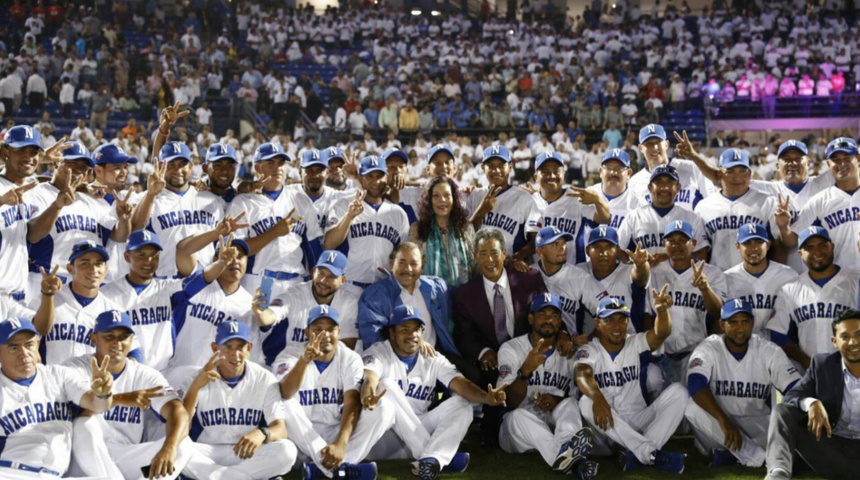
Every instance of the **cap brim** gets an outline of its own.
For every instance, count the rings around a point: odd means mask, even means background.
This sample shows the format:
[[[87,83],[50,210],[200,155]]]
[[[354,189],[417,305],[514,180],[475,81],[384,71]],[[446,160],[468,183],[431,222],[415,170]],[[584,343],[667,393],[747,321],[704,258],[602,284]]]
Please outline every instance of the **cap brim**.
[[[328,168],[328,166],[325,161],[319,160],[312,160],[312,161],[305,163],[304,162],[301,164],[301,168],[309,168],[312,166],[319,165]]]
[[[550,162],[554,162],[564,166],[564,162],[558,158],[550,157],[538,162],[536,162],[535,166],[535,170],[539,169],[543,164]]]
[[[441,148],[435,151],[434,151],[432,155],[428,156],[428,162],[432,160],[437,154],[442,153],[448,153],[452,158],[455,157],[454,153],[451,149],[447,148]]]
[[[134,330],[131,326],[123,325],[109,325],[108,328],[99,329],[97,328],[93,329],[94,334],[95,333],[102,333],[107,332],[114,329],[121,328],[126,330],[134,334]]]
[[[754,234],[750,234],[741,239],[738,239],[737,243],[741,243],[742,244],[752,239],[759,239],[765,241],[770,241],[768,238],[762,235]]]
[[[324,319],[328,319],[335,323],[335,324],[339,326],[340,324],[339,320],[327,315],[321,315],[307,321],[308,326],[319,320]]]
[[[738,166],[742,166],[748,169],[750,169],[750,165],[748,163],[737,161],[733,161],[731,162],[727,162],[719,166],[721,168],[729,169]]]
[[[510,163],[512,161],[511,160],[507,158],[500,155],[494,155],[487,157],[482,160],[482,163],[485,163],[493,159],[498,158],[506,162],[506,163]]]
[[[76,155],[74,156],[64,156],[63,159],[65,161],[72,161],[85,160],[91,169],[95,166],[95,161],[90,157],[83,155]]]
[[[779,151],[778,152],[777,156],[780,157],[787,152],[793,150],[799,151],[800,153],[804,155],[808,155],[808,152],[797,146],[788,146]]]
[[[387,174],[387,170],[385,168],[377,167],[370,167],[370,168],[360,171],[359,175],[363,176],[366,175],[375,171],[379,171],[384,173]]]
[[[333,275],[338,277],[344,275],[344,270],[340,269],[333,265],[324,263],[320,263],[316,265],[316,268],[325,268]]]
[[[150,241],[151,242],[144,242],[140,244],[134,246],[128,245],[125,251],[129,252],[130,251],[135,251],[139,250],[144,247],[149,246],[155,246],[159,251],[163,251],[163,247],[158,243]]]
[[[387,156],[385,160],[387,161],[389,159],[394,158],[398,158],[402,160],[406,163],[408,163],[409,159],[408,155],[404,152],[400,151],[397,151]]]
[[[159,159],[159,162],[170,162],[178,159],[182,159],[191,162],[191,160],[190,156],[179,155],[175,155],[173,156],[167,157],[163,159]]]
[[[88,253],[94,252],[98,253],[102,255],[105,261],[109,261],[110,257],[106,250],[103,248],[97,247],[95,248],[91,248],[75,253],[69,257],[69,263],[73,263],[75,260]]]
[[[566,233],[560,233],[558,234],[543,240],[538,248],[548,245],[556,241],[561,238],[563,238],[568,242],[574,239],[573,235]]]
[[[14,149],[19,149],[28,147],[33,146],[44,152],[45,150],[39,143],[31,141],[13,141],[11,142],[3,142],[8,146]]]
[[[618,242],[615,240],[607,237],[603,237],[601,236],[587,242],[586,246],[602,241],[606,241],[612,244],[617,246]]]
[[[552,304],[553,303],[547,303],[537,306],[533,306],[530,310],[531,313],[535,313],[544,308],[549,307],[553,308],[561,312],[562,310],[560,306]]]
[[[228,336],[224,338],[219,341],[216,341],[216,344],[221,345],[222,345],[233,339],[240,339],[248,343],[252,343],[251,339],[241,334],[234,334]]]
[[[855,155],[859,154],[857,149],[847,148],[839,148],[832,150],[827,156],[828,161],[834,154],[839,153],[845,153],[849,155]]]
[[[9,332],[8,336],[0,345],[7,343],[13,337],[19,333],[26,332],[30,332],[38,336],[39,332],[34,328],[27,326],[22,325],[20,328],[13,330]]]
[[[108,161],[106,160],[96,159],[95,162],[96,165],[114,164],[126,163],[133,164],[137,164],[139,161],[137,157],[129,156],[120,156],[113,158]]]
[[[657,138],[661,140],[668,140],[665,136],[657,134],[658,133],[653,133],[644,137],[640,137],[639,144],[643,143],[648,140],[652,138]]]
[[[802,241],[798,243],[798,247],[803,247],[804,244],[809,240],[813,238],[822,238],[832,243],[832,239],[830,237],[823,234],[812,234],[814,235],[810,235],[802,240]]]
[[[720,320],[723,321],[727,320],[736,315],[742,313],[749,315],[749,316],[754,318],[754,316],[753,312],[741,309],[740,310],[736,310],[730,313],[729,315],[725,316],[721,315]]]
[[[669,177],[677,181],[680,181],[678,176],[677,175],[666,172],[662,172],[662,173],[657,174],[650,177],[649,183],[654,180],[660,177],[665,176]]]
[[[417,321],[423,325],[425,325],[424,321],[421,317],[416,315],[411,315],[413,316],[408,316],[400,320],[391,322],[391,326],[396,326],[401,325],[409,321],[413,320]]]
[[[257,162],[271,160],[275,158],[281,157],[285,159],[285,161],[289,162],[293,160],[285,153],[273,153],[260,158],[254,161]]]
[[[210,158],[207,158],[207,162],[211,163],[225,159],[227,159],[231,160],[235,163],[238,163],[238,161],[235,157],[227,155],[217,155],[219,156],[214,156]]]
[[[628,317],[630,317],[630,312],[629,310],[617,309],[607,309],[597,314],[598,319],[599,318],[606,318],[616,313],[620,313]]]

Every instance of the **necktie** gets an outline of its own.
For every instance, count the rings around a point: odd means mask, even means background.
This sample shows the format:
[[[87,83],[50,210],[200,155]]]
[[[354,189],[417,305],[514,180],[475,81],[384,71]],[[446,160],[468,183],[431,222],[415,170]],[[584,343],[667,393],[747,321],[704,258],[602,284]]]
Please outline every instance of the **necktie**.
[[[501,292],[500,286],[497,283],[494,287],[493,315],[497,339],[501,345],[510,338],[507,331],[506,310],[504,298]]]

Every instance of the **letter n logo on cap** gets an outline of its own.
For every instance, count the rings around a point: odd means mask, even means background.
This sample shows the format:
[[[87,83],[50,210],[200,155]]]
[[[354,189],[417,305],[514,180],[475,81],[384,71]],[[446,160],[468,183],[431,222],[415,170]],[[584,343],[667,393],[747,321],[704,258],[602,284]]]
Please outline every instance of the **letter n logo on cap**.
[[[495,154],[499,154],[499,147],[498,145],[494,145],[493,147],[492,145],[492,153]]]
[[[600,227],[599,225],[599,234],[600,236],[605,237],[607,234],[607,230],[605,225],[601,225]]]
[[[174,153],[181,153],[181,148],[179,143],[174,143],[172,144],[174,151]]]
[[[120,323],[122,319],[119,311],[113,311],[112,314],[112,320],[111,318],[112,323]]]
[[[322,305],[320,305],[320,313],[323,314],[328,314],[329,312],[329,306],[324,304]]]
[[[656,127],[654,124],[650,124],[645,128],[647,128],[649,133],[655,133],[656,129]]]
[[[544,295],[544,302],[547,303],[551,302],[551,293],[546,292],[542,295]]]
[[[330,155],[336,155],[337,153],[337,148],[335,147],[330,147],[329,149]]]
[[[227,151],[226,145],[222,144],[218,144],[218,148],[219,148],[221,154],[225,154]]]
[[[229,325],[230,333],[238,333],[239,327],[238,323],[236,322],[230,322]]]
[[[373,166],[377,166],[378,164],[378,158],[375,156],[371,156],[370,159],[370,165]]]
[[[796,144],[795,140],[788,140],[788,146],[789,146],[793,147],[797,145]]]
[[[683,221],[675,221],[675,229],[683,230]]]
[[[620,157],[621,155],[621,149],[616,149],[618,148],[614,149],[613,148],[612,156],[615,157]]]
[[[735,299],[734,302],[735,308],[739,309],[743,307],[743,301],[740,299]]]
[[[146,241],[150,241],[151,239],[151,234],[149,231],[145,230],[143,230],[143,239]]]
[[[17,330],[17,329],[21,328],[21,322],[16,318],[11,318],[8,320],[12,326],[13,330]]]
[[[33,128],[28,126],[24,126],[23,131],[24,129],[24,137],[30,139],[34,138],[34,134],[32,129]]]
[[[742,154],[741,150],[737,149],[734,149],[733,155],[735,160],[739,160],[742,158]]]
[[[314,149],[313,151],[312,149],[312,159],[318,159],[320,158],[320,154],[318,150]]]
[[[333,263],[336,261],[337,257],[337,253],[335,252],[330,252],[328,255],[328,260],[327,258],[328,263]]]
[[[814,226],[811,226],[809,227],[810,235],[813,235],[818,234],[818,227]]]
[[[411,316],[414,315],[414,307],[410,306],[405,306],[407,314]]]

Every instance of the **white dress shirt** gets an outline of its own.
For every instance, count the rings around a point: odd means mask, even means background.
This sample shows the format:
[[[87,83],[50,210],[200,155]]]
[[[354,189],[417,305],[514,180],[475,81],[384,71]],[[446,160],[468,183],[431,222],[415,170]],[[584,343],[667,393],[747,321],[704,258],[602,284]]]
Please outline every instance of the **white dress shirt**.
[[[484,289],[490,308],[491,313],[495,315],[494,309],[495,285],[498,284],[502,293],[505,302],[506,324],[506,329],[510,338],[514,338],[514,312],[508,277],[506,272],[503,268],[501,277],[494,283],[483,277]],[[489,348],[485,348],[480,353],[478,358],[480,359]]]

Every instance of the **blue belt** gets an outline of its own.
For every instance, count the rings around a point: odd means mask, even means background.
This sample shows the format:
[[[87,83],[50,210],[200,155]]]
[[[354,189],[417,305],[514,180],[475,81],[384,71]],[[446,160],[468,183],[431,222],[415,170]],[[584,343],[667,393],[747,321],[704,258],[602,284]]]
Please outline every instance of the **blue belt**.
[[[10,294],[11,298],[15,301],[21,301],[25,299],[25,292],[21,291],[17,291],[19,292],[14,292]]]
[[[372,283],[368,283],[353,281],[348,282],[363,289],[364,289],[370,286],[371,284]]]
[[[44,473],[55,476],[60,477],[61,475],[60,473],[46,468],[40,468],[34,467],[24,464],[4,460],[0,460],[0,467],[5,467],[29,472],[36,473]]]
[[[263,275],[265,277],[283,281],[286,280],[290,280],[299,277],[299,273],[292,273],[264,270]]]

